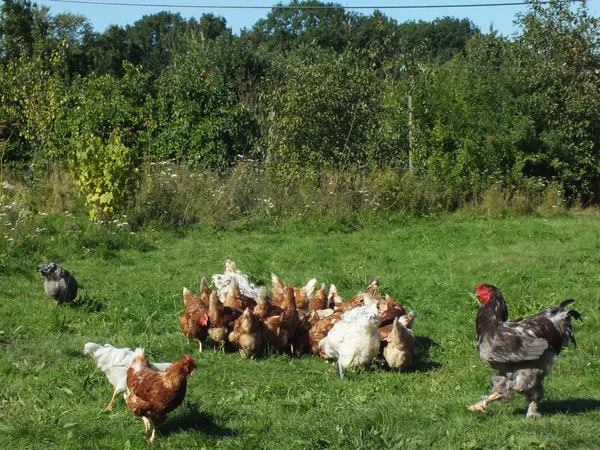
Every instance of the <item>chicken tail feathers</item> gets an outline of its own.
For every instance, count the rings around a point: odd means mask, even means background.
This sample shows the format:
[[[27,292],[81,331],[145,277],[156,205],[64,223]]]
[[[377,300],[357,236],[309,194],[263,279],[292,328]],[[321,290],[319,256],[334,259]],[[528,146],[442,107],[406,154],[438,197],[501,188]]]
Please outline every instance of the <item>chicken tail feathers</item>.
[[[89,342],[84,345],[84,349],[83,354],[85,355],[89,354],[93,356],[99,349],[103,348],[102,346],[96,343],[92,342]]]
[[[130,367],[134,369],[135,370],[140,370],[143,366],[148,366],[148,362],[147,357],[143,348],[136,348],[131,365]]]
[[[570,340],[575,348],[577,347],[574,330],[570,319],[575,319],[583,322],[583,318],[579,312],[575,310],[565,310],[564,308],[576,302],[572,299],[566,299],[559,304],[560,311],[558,315],[559,320],[555,323],[561,331],[563,338],[563,345],[566,345]]]
[[[569,310],[567,314],[569,318],[571,318],[581,321],[579,322],[583,322],[583,319],[581,315],[578,311],[574,310]]]
[[[575,303],[575,300],[573,299],[565,299],[567,300],[563,300],[559,305],[560,308],[566,308],[566,307],[571,305]]]

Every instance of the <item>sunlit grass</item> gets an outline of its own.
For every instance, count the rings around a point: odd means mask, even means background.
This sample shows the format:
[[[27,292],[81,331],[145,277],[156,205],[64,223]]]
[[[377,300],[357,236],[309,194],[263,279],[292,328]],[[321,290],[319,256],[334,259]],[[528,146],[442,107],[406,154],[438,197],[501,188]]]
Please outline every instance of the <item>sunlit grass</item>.
[[[466,214],[414,219],[394,215],[345,225],[329,221],[285,221],[263,228],[216,230],[208,225],[174,232],[132,231],[93,225],[86,219],[53,215],[37,217],[29,226],[47,229],[29,238],[21,237],[1,248],[0,297],[0,441],[1,448],[144,448],[143,425],[118,398],[112,415],[101,412],[113,393],[107,379],[82,352],[84,342],[92,341],[130,347],[144,346],[155,361],[173,361],[190,352],[198,359],[198,369],[189,382],[186,400],[160,429],[155,448],[262,448],[266,449],[361,448],[443,449],[596,448],[600,424],[599,328],[600,230],[595,213],[576,217],[491,219]],[[209,348],[200,355],[195,344],[188,345],[179,328],[182,286],[197,290],[202,276],[220,272],[225,258],[232,258],[255,283],[269,285],[271,271],[290,284],[303,285],[311,278],[337,285],[345,299],[364,287],[373,276],[380,276],[383,291],[419,314],[413,327],[419,340],[414,371],[398,374],[384,369],[381,363],[338,379],[334,366],[315,356],[295,357],[273,353],[263,359],[250,360]],[[518,396],[510,405],[494,404],[488,417],[467,412],[466,407],[488,392],[491,371],[479,361],[474,344],[474,320],[477,304],[471,293],[478,282],[494,283],[504,292],[512,318],[531,313],[572,296],[585,321],[575,325],[579,349],[567,349],[547,380],[540,421],[525,420],[525,400]],[[62,263],[83,286],[76,305],[57,308],[44,293],[36,265],[54,260]]]

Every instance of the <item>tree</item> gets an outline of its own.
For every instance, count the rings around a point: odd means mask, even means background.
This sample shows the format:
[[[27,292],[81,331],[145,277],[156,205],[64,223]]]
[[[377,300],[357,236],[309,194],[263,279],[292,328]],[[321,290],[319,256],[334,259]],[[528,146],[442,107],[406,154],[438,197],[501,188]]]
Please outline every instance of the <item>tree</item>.
[[[29,0],[4,0],[0,9],[0,57],[5,60],[17,58],[23,55],[29,55],[33,52],[34,34],[34,7]]]
[[[547,5],[539,1],[532,1],[528,12],[518,16],[517,20],[522,32],[516,43],[514,59],[519,75],[527,87],[522,107],[532,119],[540,142],[537,147],[529,148],[523,156],[524,171],[527,175],[561,180],[570,194],[581,194],[586,199],[600,195],[600,123],[597,118],[600,107],[600,21],[588,13],[586,1],[579,2],[578,8],[571,8],[570,4],[554,0]]]
[[[316,45],[320,47],[333,49],[340,52],[346,47],[349,35],[349,21],[351,17],[341,5],[333,3],[324,3],[317,0],[293,0],[287,5],[279,4],[271,10],[266,19],[261,19],[253,26],[251,31],[244,33],[244,37],[251,40],[255,46],[264,45],[271,51],[278,52],[285,52],[304,45]]]

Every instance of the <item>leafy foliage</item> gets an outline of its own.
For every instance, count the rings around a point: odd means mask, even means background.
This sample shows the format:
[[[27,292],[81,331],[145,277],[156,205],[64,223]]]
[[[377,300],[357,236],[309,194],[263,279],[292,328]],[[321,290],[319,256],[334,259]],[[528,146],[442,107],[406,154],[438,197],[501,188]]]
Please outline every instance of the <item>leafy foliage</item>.
[[[596,118],[600,103],[599,20],[588,14],[585,0],[574,7],[558,0],[529,2],[528,11],[516,17],[521,33],[508,39],[491,31],[484,35],[469,21],[446,17],[427,22],[397,23],[376,10],[370,17],[348,12],[336,3],[294,0],[286,9],[281,4],[239,37],[232,34],[224,19],[210,14],[186,21],[180,15],[164,12],[144,17],[129,27],[110,27],[101,34],[94,33],[86,19],[76,15],[50,15],[49,9],[23,0],[4,0],[0,16],[0,132],[3,162],[44,170],[55,162],[73,162],[91,135],[101,140],[90,144],[95,148],[108,145],[110,136],[120,136],[114,148],[126,147],[124,160],[138,161],[144,157],[154,161],[174,159],[195,168],[223,171],[235,165],[240,158],[260,160],[270,172],[291,180],[309,175],[314,181],[330,170],[396,170],[400,180],[412,151],[413,176],[432,181],[449,198],[465,201],[476,198],[498,182],[506,190],[521,191],[531,186],[561,185],[570,201],[597,202],[600,198],[599,123]]]

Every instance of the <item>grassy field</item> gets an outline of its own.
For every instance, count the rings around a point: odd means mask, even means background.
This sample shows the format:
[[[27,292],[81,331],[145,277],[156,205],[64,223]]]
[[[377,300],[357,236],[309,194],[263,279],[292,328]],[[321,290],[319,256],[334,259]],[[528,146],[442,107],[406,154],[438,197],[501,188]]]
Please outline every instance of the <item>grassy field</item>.
[[[0,250],[0,447],[16,449],[145,448],[142,422],[130,413],[119,396],[112,414],[102,412],[113,390],[91,358],[81,354],[87,341],[132,347],[143,346],[154,361],[174,361],[192,352],[199,366],[189,381],[186,399],[160,429],[154,448],[285,449],[339,448],[344,449],[517,449],[600,449],[600,364],[598,346],[600,342],[600,216],[489,219],[458,214],[437,218],[379,220],[374,224],[284,225],[254,230],[214,231],[205,226],[176,233],[146,231],[137,235],[115,229],[115,234],[82,225],[72,218],[44,217]],[[303,285],[311,278],[336,285],[346,299],[366,286],[373,276],[381,276],[381,290],[419,314],[413,327],[418,339],[417,360],[409,373],[394,373],[379,363],[339,379],[333,365],[315,356],[294,357],[275,354],[254,361],[208,348],[200,355],[195,344],[187,344],[179,327],[183,286],[197,291],[201,277],[221,272],[225,258],[230,258],[257,283],[269,286],[271,271],[290,284]],[[466,408],[488,392],[491,370],[483,365],[475,352],[474,325],[477,303],[472,293],[479,282],[495,283],[504,293],[512,318],[532,313],[572,296],[585,322],[575,324],[578,348],[565,350],[546,383],[546,395],[541,405],[542,420],[525,420],[526,402],[517,396],[511,405],[494,404],[486,417],[468,412]],[[44,293],[37,264],[58,261],[75,275],[82,286],[77,306],[57,308]]]

